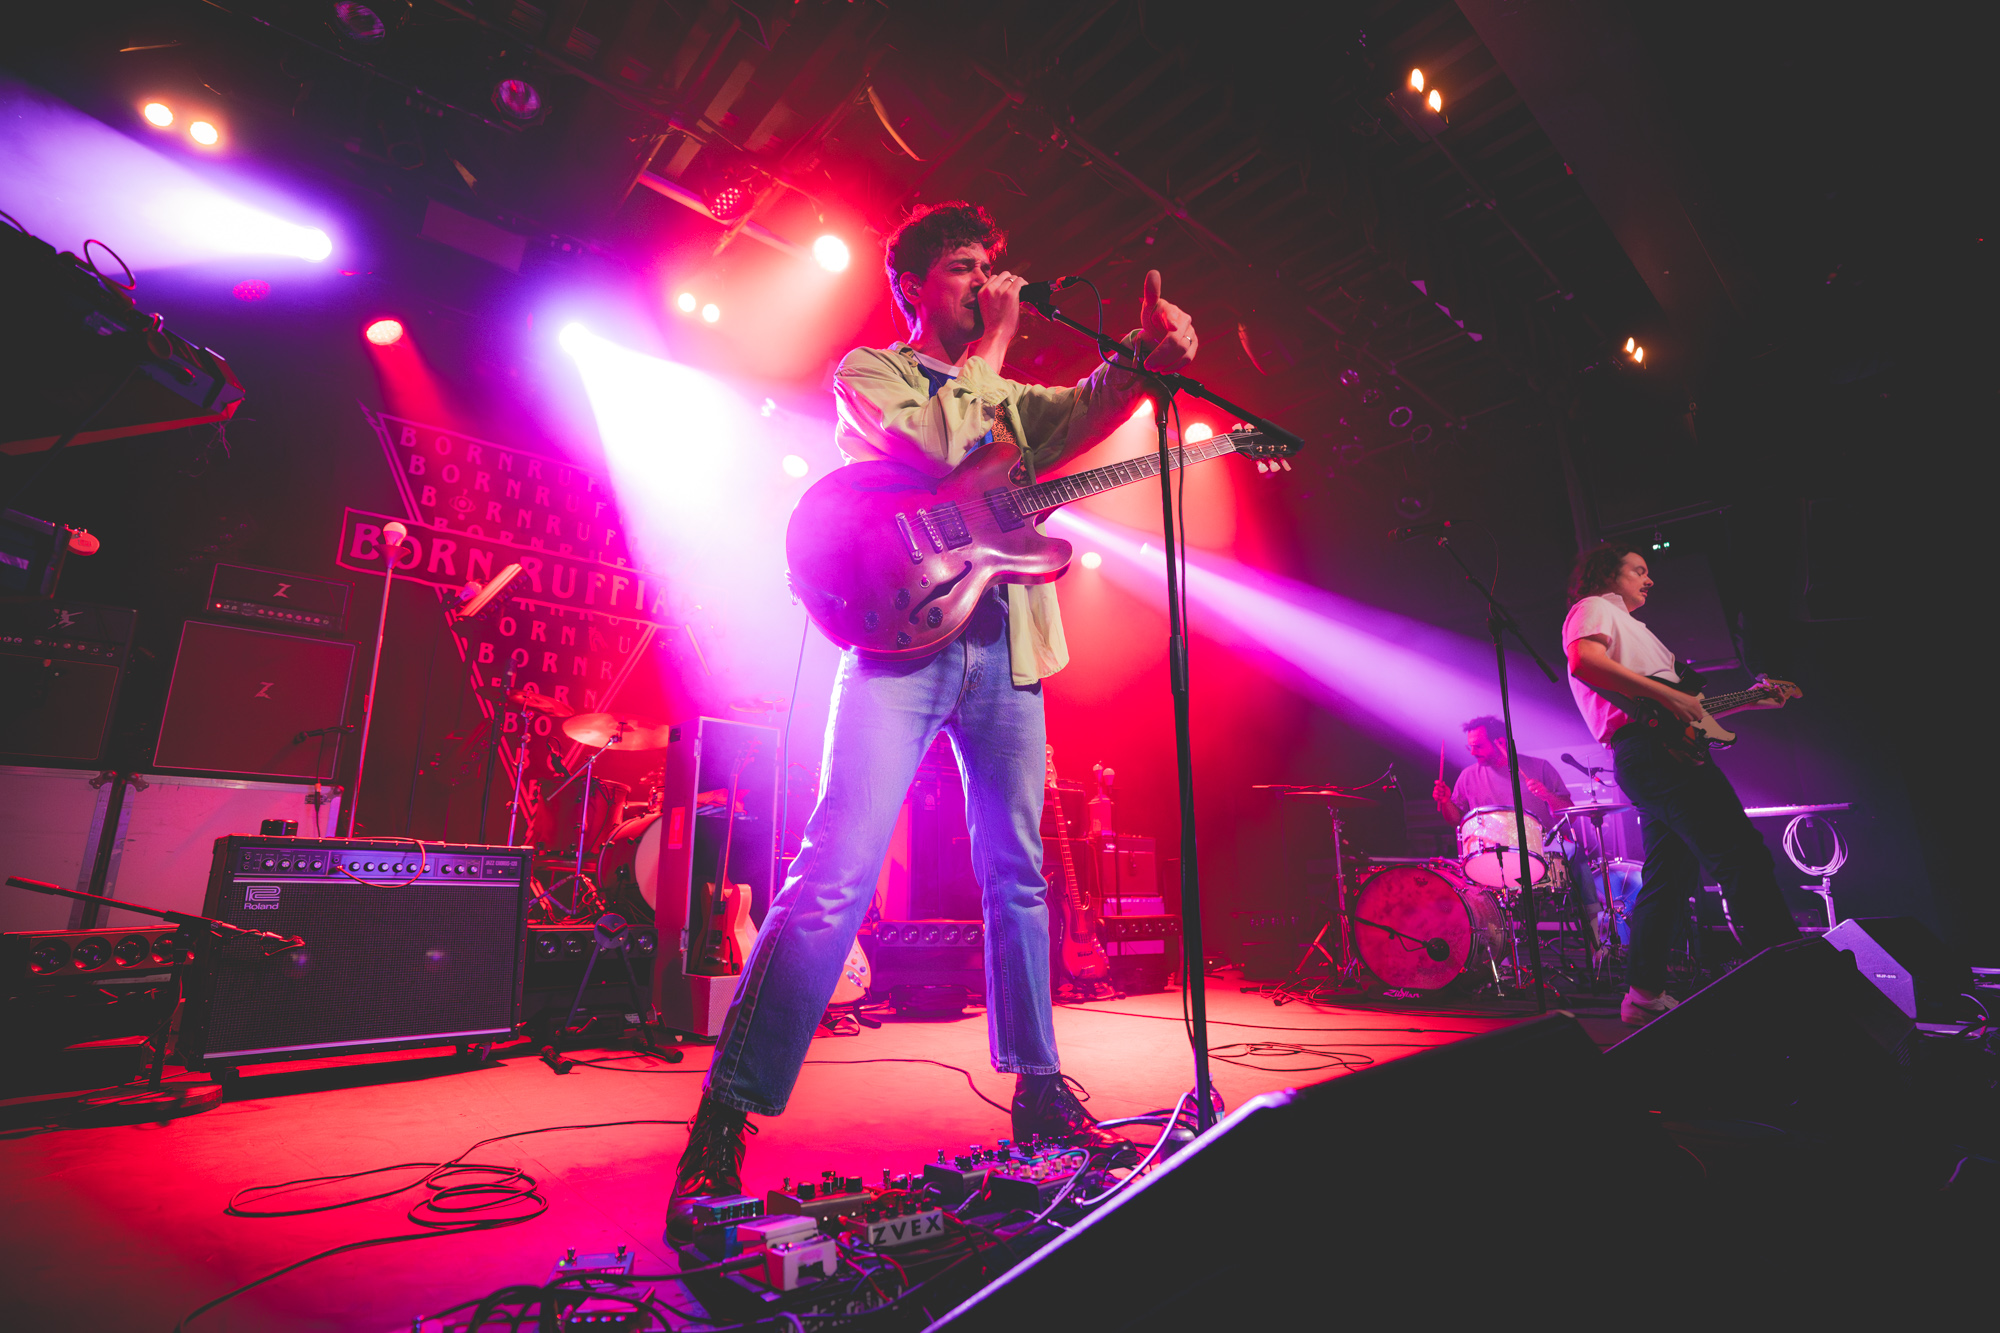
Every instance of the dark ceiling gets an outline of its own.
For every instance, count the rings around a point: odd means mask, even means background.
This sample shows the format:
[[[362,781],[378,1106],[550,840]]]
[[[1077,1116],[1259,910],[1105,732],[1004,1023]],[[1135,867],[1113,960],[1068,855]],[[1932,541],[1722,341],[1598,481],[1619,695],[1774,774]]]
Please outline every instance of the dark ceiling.
[[[1559,431],[1602,380],[1649,424],[1634,437],[1668,449],[1696,436],[1697,401],[1719,373],[1800,341],[1859,375],[1883,360],[1885,224],[1863,181],[1915,170],[1916,152],[1892,113],[1899,41],[1870,24],[1776,7],[1655,15],[1606,3],[1348,3],[1236,7],[1148,0],[1007,0],[987,6],[871,0],[381,0],[381,39],[357,40],[363,7],[316,0],[129,0],[40,15],[10,62],[114,123],[146,85],[198,82],[223,101],[244,147],[373,196],[413,231],[433,199],[529,238],[528,265],[578,250],[643,273],[666,250],[704,258],[760,243],[797,247],[828,227],[854,237],[861,258],[914,202],[959,196],[985,201],[1011,233],[1013,264],[1033,276],[1087,273],[1103,292],[1112,331],[1125,330],[1140,273],[1156,266],[1207,334],[1202,374],[1324,446],[1330,466],[1417,516],[1441,477],[1473,488],[1527,465],[1543,490],[1558,488]],[[1009,361],[1026,377],[1063,380],[1089,368],[1089,348],[1032,322]],[[1614,502],[1617,517],[1700,509],[1715,499],[1699,486]],[[493,98],[506,77],[533,85],[541,106],[524,124]],[[1443,96],[1440,118],[1406,92],[1413,67]],[[1619,352],[1630,335],[1653,353],[1643,376]],[[1525,98],[1481,32],[1527,81]]]

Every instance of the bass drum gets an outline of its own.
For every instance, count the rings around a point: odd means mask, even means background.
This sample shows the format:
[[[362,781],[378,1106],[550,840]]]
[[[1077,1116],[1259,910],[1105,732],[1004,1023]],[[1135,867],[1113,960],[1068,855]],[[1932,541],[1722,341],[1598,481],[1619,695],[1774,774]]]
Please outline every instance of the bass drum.
[[[1492,979],[1497,962],[1507,954],[1509,934],[1506,914],[1490,889],[1466,881],[1448,860],[1419,865],[1391,865],[1365,881],[1355,901],[1353,927],[1358,952],[1375,975],[1390,986],[1434,991],[1467,976],[1475,983]]]
[[[608,909],[626,917],[628,921],[652,924],[656,919],[661,829],[661,814],[652,811],[626,820],[614,827],[597,858],[597,884]]]

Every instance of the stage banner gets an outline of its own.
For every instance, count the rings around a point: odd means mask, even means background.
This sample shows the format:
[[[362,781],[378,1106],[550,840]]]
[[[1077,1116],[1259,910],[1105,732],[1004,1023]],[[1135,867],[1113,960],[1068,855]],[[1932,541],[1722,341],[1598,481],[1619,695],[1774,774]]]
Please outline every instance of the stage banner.
[[[604,476],[569,462],[483,440],[445,427],[373,412],[363,406],[401,495],[413,544],[398,556],[397,577],[455,591],[468,581],[485,581],[510,563],[520,562],[524,573],[477,623],[454,625],[453,637],[473,686],[521,688],[557,699],[577,713],[609,711],[667,622],[670,594],[664,581],[634,566],[612,488]],[[530,713],[523,738],[523,713],[479,698],[486,726],[461,749],[456,768],[440,754],[432,756],[432,770],[459,786],[486,745],[498,715],[502,772],[491,805],[500,813],[484,835],[504,838],[517,760],[525,756],[523,817],[537,842],[566,820],[549,818],[539,794],[558,788],[584,748],[568,741],[547,713]],[[342,525],[339,565],[360,572],[382,573],[381,525],[388,516],[349,509]]]

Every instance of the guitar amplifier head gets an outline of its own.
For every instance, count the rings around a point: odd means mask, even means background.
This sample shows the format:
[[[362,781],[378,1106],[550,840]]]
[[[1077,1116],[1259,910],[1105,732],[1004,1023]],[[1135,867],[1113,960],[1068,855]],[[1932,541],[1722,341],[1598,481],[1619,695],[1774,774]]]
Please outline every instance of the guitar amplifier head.
[[[238,925],[304,939],[303,947],[269,952],[269,941],[235,938],[217,939],[192,982],[177,1051],[191,1067],[245,1064],[349,1053],[497,1041],[511,1035],[518,1023],[522,988],[529,851],[518,848],[429,844],[400,840],[230,836],[217,839],[203,914]]]

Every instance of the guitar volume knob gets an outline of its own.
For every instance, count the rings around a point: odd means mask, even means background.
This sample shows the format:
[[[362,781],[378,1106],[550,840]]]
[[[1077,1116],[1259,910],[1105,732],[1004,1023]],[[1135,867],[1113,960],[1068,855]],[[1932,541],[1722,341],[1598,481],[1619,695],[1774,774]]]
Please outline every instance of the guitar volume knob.
[[[926,614],[926,622],[930,628],[940,627],[943,617],[942,609],[933,605]]]
[[[873,632],[879,627],[880,618],[877,612],[870,610],[863,615],[863,627],[868,631]]]
[[[900,648],[909,646],[912,637],[906,632],[898,632],[896,636],[896,646]]]
[[[895,605],[898,610],[905,609],[911,600],[910,592],[905,588],[897,588],[894,599]]]

